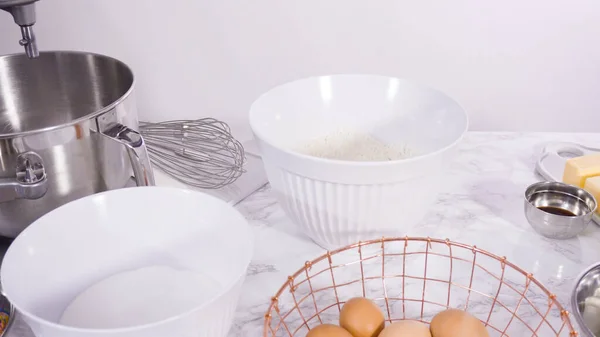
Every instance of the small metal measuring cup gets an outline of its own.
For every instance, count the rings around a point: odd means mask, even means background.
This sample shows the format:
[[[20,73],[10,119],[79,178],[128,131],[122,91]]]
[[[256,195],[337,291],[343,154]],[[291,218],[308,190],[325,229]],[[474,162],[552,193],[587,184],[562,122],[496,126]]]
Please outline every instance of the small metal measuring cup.
[[[571,295],[571,303],[575,319],[581,328],[582,336],[589,337],[596,337],[595,333],[599,333],[599,323],[597,317],[600,312],[600,308],[594,306],[600,299],[596,300],[597,296],[600,291],[600,263],[596,263],[588,268],[581,274],[578,277]]]
[[[554,239],[568,239],[577,236],[588,226],[597,207],[597,202],[593,195],[579,187],[559,182],[541,182],[530,185],[526,190],[524,207],[526,218],[532,227],[540,234],[546,237]]]

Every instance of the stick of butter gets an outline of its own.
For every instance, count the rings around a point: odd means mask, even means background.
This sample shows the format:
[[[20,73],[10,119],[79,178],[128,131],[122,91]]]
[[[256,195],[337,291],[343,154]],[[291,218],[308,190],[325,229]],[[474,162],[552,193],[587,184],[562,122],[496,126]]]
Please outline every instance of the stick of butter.
[[[600,154],[594,154],[592,155],[582,156],[568,159],[565,168],[563,176],[563,182],[583,188],[587,179],[596,176],[600,176]]]
[[[597,202],[600,202],[600,176],[594,176],[596,177],[591,177],[585,180],[584,186],[584,190],[585,190],[591,194],[596,198]],[[600,207],[596,208],[596,213],[600,214]]]

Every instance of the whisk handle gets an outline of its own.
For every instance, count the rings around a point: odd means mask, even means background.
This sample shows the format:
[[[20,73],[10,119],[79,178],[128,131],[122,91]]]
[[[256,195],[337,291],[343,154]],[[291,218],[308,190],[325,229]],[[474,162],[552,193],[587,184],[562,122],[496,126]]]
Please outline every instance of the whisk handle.
[[[134,177],[137,186],[155,186],[155,181],[148,153],[143,138],[140,133],[128,127],[121,124],[115,124],[101,134],[125,146],[133,169]]]

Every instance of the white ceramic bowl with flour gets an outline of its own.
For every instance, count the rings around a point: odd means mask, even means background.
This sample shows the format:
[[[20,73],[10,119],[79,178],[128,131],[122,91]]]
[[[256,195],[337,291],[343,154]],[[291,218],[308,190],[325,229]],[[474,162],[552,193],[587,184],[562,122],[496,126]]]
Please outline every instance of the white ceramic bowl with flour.
[[[0,275],[4,292],[38,337],[86,337],[90,336],[133,337],[225,337],[231,325],[241,287],[253,252],[251,232],[245,218],[226,203],[202,193],[172,188],[149,187],[117,190],[91,196],[72,202],[45,215],[25,230],[14,242],[6,253]]]
[[[436,198],[443,182],[444,173],[468,127],[468,116],[459,104],[441,92],[403,79],[371,75],[335,75],[302,79],[276,87],[259,97],[251,107],[249,120],[260,149],[269,180],[278,199],[288,215],[316,242],[326,248],[334,248],[361,240],[377,238],[383,235],[403,235],[423,218]]]

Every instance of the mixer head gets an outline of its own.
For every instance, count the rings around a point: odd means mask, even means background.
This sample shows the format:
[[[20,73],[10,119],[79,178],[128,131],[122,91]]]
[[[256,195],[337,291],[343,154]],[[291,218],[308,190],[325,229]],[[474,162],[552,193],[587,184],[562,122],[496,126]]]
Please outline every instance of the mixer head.
[[[22,39],[18,42],[25,48],[26,55],[30,58],[35,58],[39,56],[34,33],[32,27],[36,23],[35,6],[35,2],[38,0],[0,0],[0,8],[12,14],[14,20],[21,28]]]

